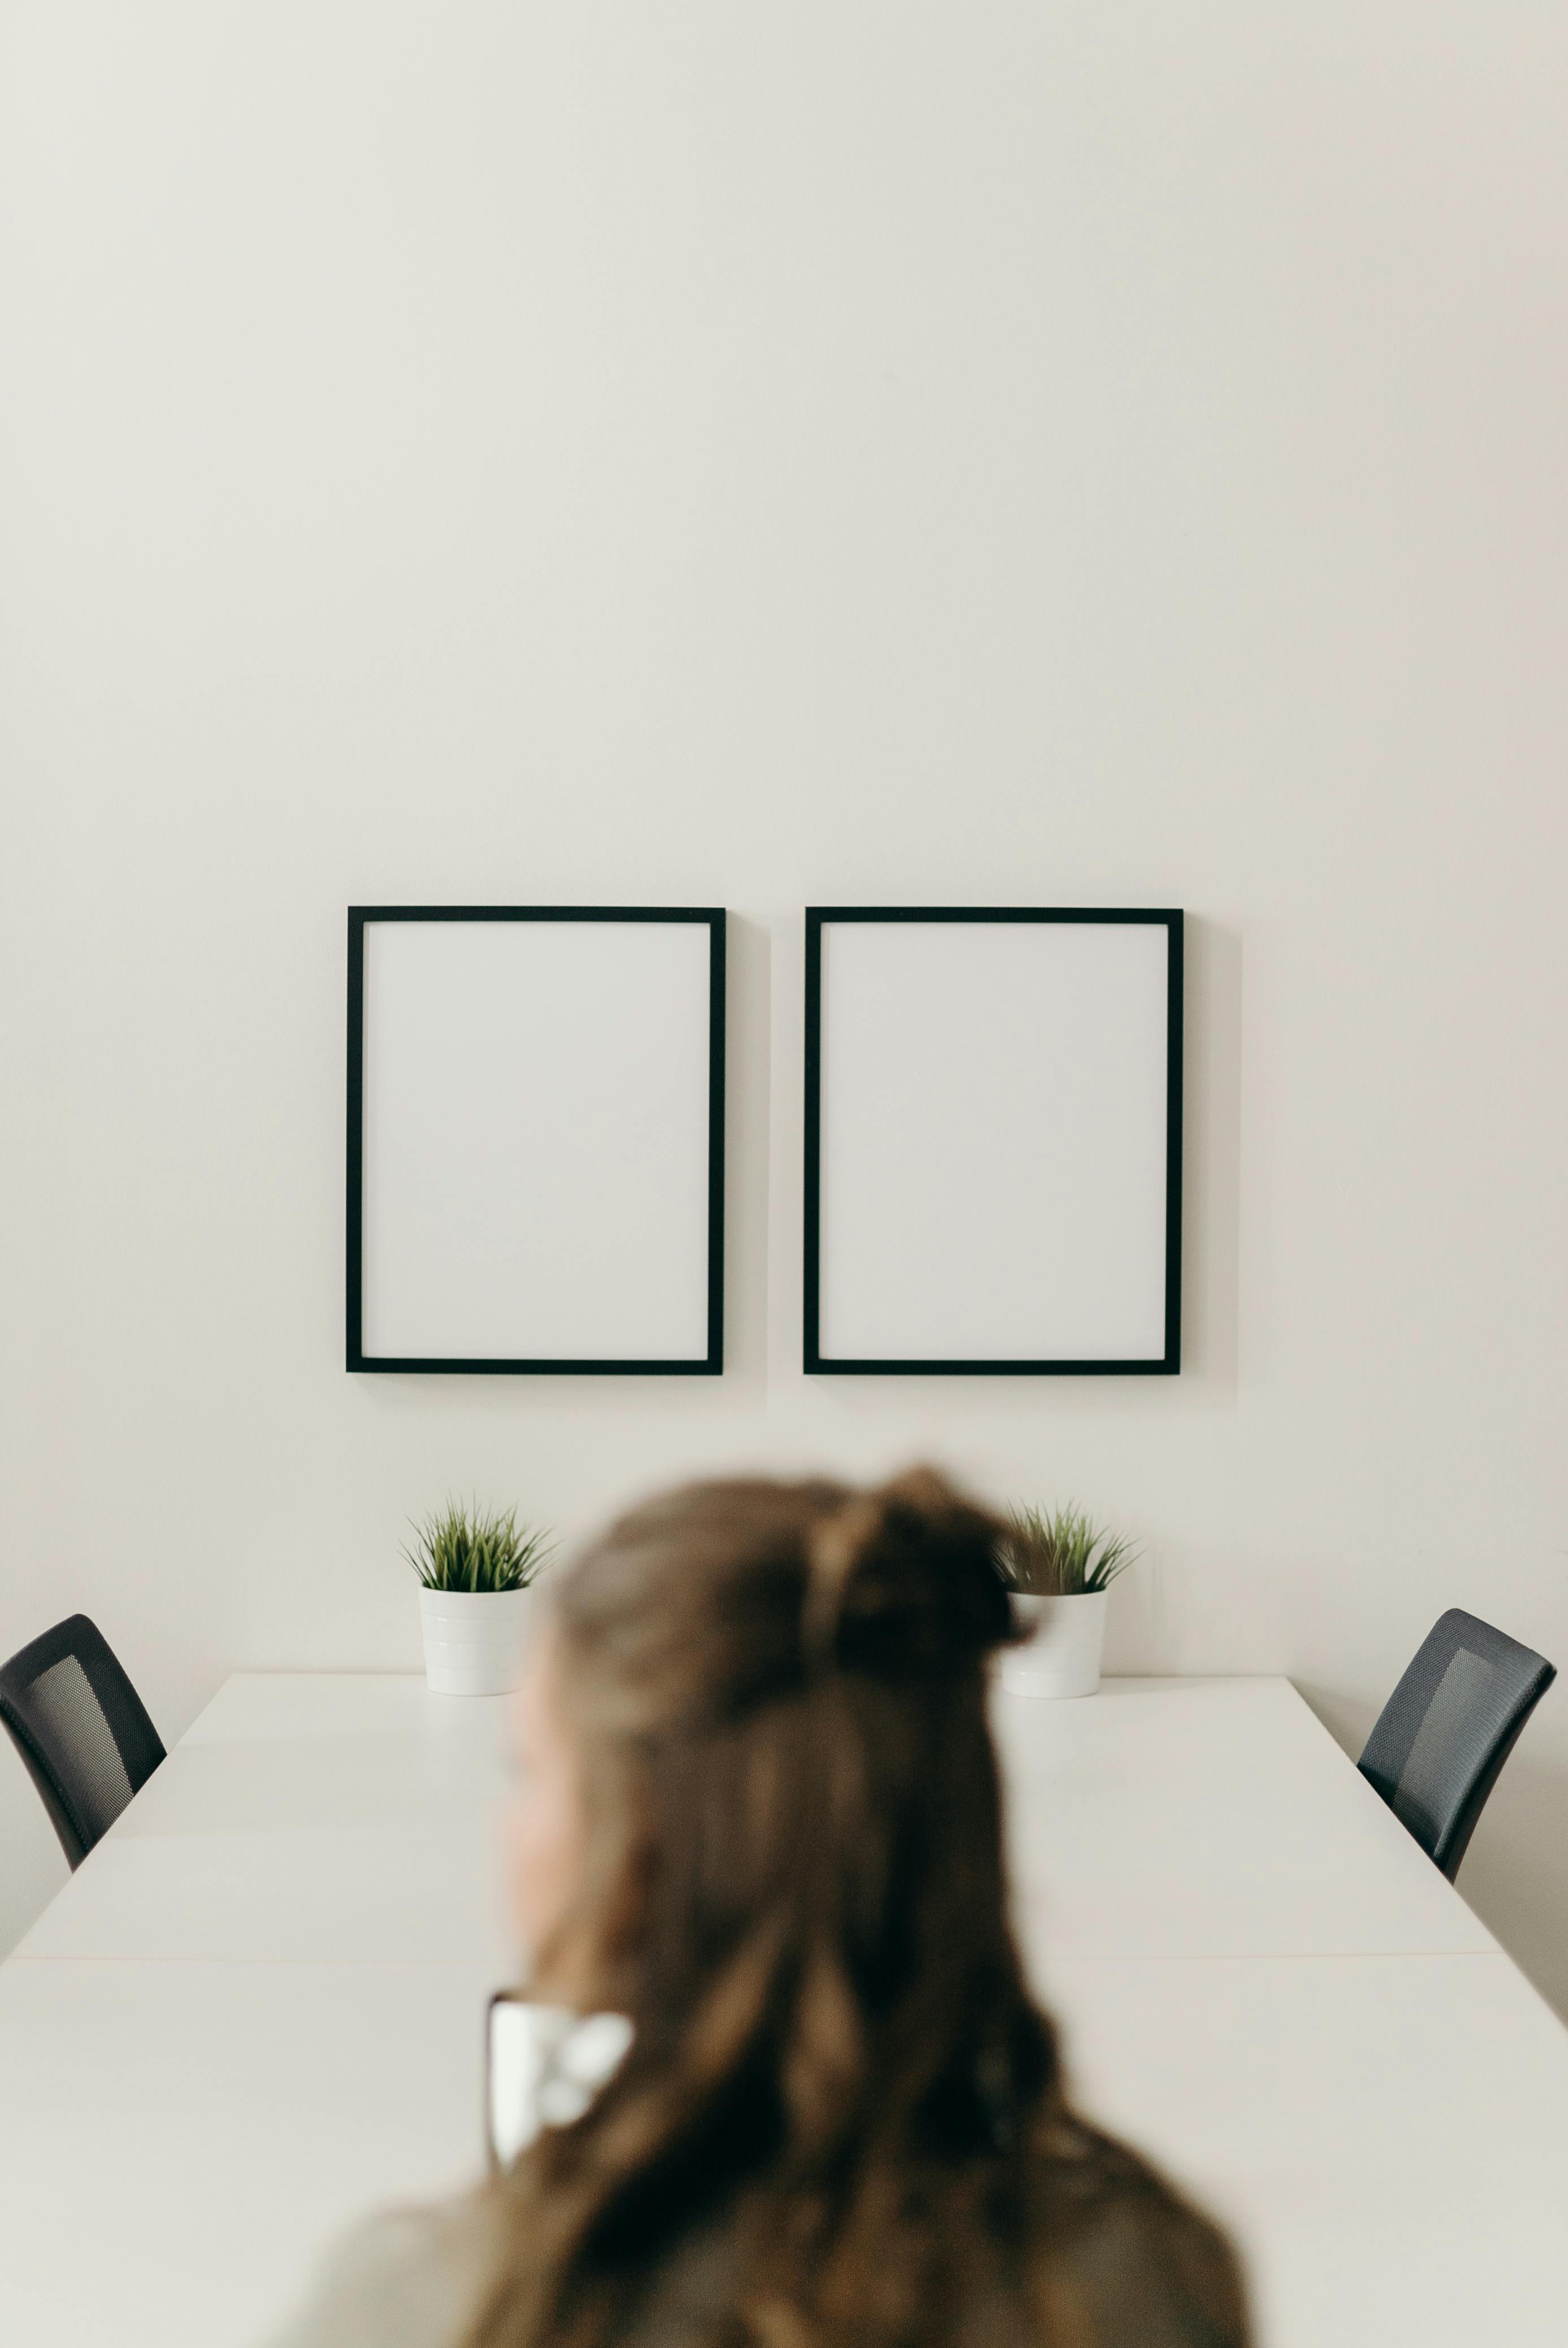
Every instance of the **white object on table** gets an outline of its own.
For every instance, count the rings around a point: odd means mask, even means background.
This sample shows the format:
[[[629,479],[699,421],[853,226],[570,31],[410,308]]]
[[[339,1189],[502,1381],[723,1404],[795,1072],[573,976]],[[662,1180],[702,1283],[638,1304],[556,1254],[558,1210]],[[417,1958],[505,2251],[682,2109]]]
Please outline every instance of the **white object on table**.
[[[1028,1639],[1004,1651],[999,1660],[999,1684],[1010,1692],[1050,1701],[1083,1699],[1097,1694],[1102,1675],[1108,1590],[1046,1594],[1015,1591],[1011,1600],[1015,1618],[1028,1628]]]
[[[547,2127],[569,2126],[580,2117],[627,2055],[632,2042],[632,2027],[626,2016],[607,2011],[583,2016],[572,2009],[518,1999],[497,1998],[489,2008],[487,2118],[489,2143],[498,2165],[506,2167]]]
[[[420,1588],[419,1601],[427,1685],[434,1694],[457,1697],[493,1695],[514,1690],[521,1681],[528,1624],[537,1593],[530,1585],[507,1591],[468,1591]]]
[[[498,1890],[505,1699],[441,1700],[412,1679],[258,1676],[231,1679],[0,1972],[0,2340],[49,2348],[244,2348],[288,2304],[324,2240],[369,2203],[438,2193],[482,2170],[484,2003],[511,1971]],[[1146,2147],[1235,2227],[1255,2279],[1263,2348],[1561,2348],[1568,2319],[1568,2036],[1283,1681],[1109,1681],[1094,1701],[1054,1705],[999,1693],[994,1712],[1008,1787],[1018,1923],[1028,1962],[1059,2013],[1069,2067],[1090,2108]]]

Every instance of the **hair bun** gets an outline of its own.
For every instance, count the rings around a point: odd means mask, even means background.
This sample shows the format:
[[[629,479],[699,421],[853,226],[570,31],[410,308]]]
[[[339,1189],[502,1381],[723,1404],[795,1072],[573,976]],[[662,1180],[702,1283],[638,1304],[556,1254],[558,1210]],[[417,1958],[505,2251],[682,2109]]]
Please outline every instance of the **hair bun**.
[[[886,1678],[942,1677],[969,1669],[1010,1636],[1010,1603],[995,1560],[1000,1521],[960,1493],[934,1469],[919,1467],[850,1500],[813,1528],[802,1632],[809,1663],[819,1669],[835,1666]]]

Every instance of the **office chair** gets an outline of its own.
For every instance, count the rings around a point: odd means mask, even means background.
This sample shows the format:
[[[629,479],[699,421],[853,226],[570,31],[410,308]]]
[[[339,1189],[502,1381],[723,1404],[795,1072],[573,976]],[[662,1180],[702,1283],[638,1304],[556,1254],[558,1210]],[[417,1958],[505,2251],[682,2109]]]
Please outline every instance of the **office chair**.
[[[1534,1706],[1557,1674],[1543,1657],[1467,1612],[1455,1609],[1444,1613],[1418,1651],[1371,1731],[1358,1766],[1447,1878],[1453,1881],[1489,1794]]]
[[[0,1666],[0,1715],[38,1790],[73,1871],[166,1756],[164,1747],[129,1679],[92,1621],[78,1613],[52,1627]]]

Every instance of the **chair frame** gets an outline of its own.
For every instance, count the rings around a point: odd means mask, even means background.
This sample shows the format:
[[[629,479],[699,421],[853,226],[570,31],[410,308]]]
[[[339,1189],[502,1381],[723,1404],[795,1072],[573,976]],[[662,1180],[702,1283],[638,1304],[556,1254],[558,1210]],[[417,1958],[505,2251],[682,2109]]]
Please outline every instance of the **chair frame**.
[[[1369,1734],[1357,1766],[1396,1816],[1399,1775],[1409,1756],[1409,1745],[1392,1774],[1386,1764],[1389,1756],[1376,1751],[1381,1731],[1406,1694],[1422,1699],[1414,1738],[1448,1667],[1460,1648],[1528,1660],[1535,1666],[1474,1778],[1464,1790],[1450,1821],[1430,1848],[1407,1823],[1407,1829],[1450,1883],[1455,1879],[1481,1816],[1504,1766],[1537,1704],[1558,1674],[1551,1662],[1484,1621],[1455,1608],[1442,1614],[1407,1667]]]
[[[131,1681],[102,1634],[87,1616],[77,1613],[52,1626],[0,1665],[0,1717],[38,1792],[73,1872],[100,1838],[85,1838],[68,1791],[12,1692],[13,1682],[28,1686],[56,1662],[75,1656],[94,1689],[135,1794],[168,1754]],[[154,1750],[140,1778],[135,1777],[114,1728],[112,1711],[97,1682],[105,1673],[112,1673],[118,1684],[114,1692],[116,1707],[133,1704]]]

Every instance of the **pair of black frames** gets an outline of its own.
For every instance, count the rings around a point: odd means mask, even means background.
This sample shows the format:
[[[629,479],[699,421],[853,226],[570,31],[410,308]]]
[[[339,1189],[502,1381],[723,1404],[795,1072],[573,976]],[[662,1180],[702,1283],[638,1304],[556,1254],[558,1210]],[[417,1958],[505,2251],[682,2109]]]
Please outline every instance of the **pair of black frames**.
[[[817,907],[805,910],[804,1369],[815,1375],[1173,1375],[1180,1369],[1184,914],[1176,909],[940,907]],[[351,907],[348,917],[346,1365],[349,1371],[397,1374],[719,1375],[723,1370],[725,1004],[725,911],[716,907]],[[364,934],[367,922],[647,922],[706,924],[710,942],[707,1345],[704,1356],[672,1360],[446,1358],[368,1356],[363,1347],[364,991]],[[1137,1359],[852,1359],[826,1357],[821,1351],[823,927],[826,922],[1135,924],[1164,928],[1167,937],[1163,1353]]]

